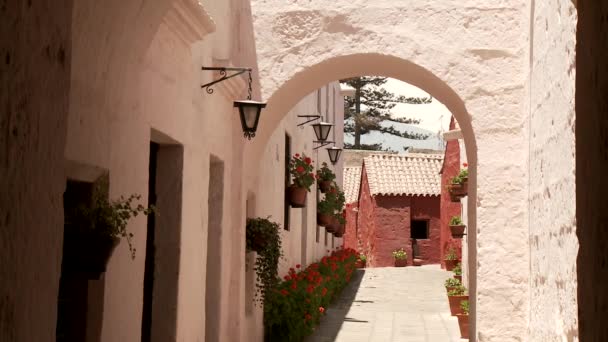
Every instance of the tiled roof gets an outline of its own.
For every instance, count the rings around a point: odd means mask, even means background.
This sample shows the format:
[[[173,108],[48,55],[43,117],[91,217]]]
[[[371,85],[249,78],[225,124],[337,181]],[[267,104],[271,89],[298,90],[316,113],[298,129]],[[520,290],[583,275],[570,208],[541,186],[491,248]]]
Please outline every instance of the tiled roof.
[[[345,167],[344,170],[343,180],[344,186],[344,190],[347,204],[357,202],[358,200],[360,185],[361,173],[362,167]]]
[[[401,155],[374,155],[364,158],[364,164],[366,169],[371,195],[404,195],[439,196],[441,193],[441,175],[438,173],[441,169],[443,161],[443,155],[437,154],[427,154],[412,153]]]

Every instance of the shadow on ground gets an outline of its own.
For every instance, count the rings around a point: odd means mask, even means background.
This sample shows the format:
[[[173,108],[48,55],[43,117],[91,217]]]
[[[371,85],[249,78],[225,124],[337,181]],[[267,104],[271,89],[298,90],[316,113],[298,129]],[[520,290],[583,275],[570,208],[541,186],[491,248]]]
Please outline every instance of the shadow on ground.
[[[312,335],[305,339],[306,342],[333,341],[336,339],[340,331],[343,322],[368,323],[368,321],[349,318],[347,315],[352,305],[357,305],[365,303],[373,303],[373,301],[361,300],[355,300],[358,291],[365,273],[365,269],[357,269],[348,285],[344,289],[341,294],[337,296],[326,311],[327,314],[321,319],[321,323],[317,330],[322,329],[323,334],[319,337],[319,331],[317,331]]]

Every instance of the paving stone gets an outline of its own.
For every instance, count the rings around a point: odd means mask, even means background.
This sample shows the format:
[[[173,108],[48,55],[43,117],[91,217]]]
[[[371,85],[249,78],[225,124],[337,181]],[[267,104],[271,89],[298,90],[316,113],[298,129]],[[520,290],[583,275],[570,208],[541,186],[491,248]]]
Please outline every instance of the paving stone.
[[[307,342],[461,342],[459,331],[457,319],[450,315],[447,297],[443,285],[445,279],[451,276],[451,272],[447,272],[434,265],[429,266],[397,268],[392,267],[358,270],[357,275],[336,301],[328,308],[326,316],[314,334],[306,338]]]

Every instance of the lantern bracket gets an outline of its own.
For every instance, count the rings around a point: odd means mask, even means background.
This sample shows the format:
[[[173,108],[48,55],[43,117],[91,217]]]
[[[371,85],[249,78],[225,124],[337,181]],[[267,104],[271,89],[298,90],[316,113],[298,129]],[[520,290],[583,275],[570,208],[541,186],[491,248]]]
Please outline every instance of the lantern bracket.
[[[302,118],[306,118],[307,121],[304,122],[297,125],[297,127],[300,127],[306,124],[320,119],[321,117],[321,115],[297,115],[297,117]]]
[[[220,78],[211,82],[201,85],[201,88],[204,88],[207,94],[213,94],[214,90],[211,86],[234,77],[242,74],[249,71],[249,78],[251,81],[251,76],[252,68],[223,67],[202,67],[202,71],[219,71]],[[228,72],[232,72],[229,76]],[[251,94],[248,98],[250,99]]]
[[[313,148],[313,150],[316,150],[322,147],[326,146],[330,144],[335,144],[335,142],[333,141],[313,141],[313,143],[317,143],[322,144],[318,146]]]

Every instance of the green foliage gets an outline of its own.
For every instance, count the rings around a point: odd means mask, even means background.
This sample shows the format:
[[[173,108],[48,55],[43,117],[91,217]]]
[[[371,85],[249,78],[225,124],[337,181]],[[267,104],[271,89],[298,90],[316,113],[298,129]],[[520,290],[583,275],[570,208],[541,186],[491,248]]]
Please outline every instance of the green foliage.
[[[452,269],[454,270],[452,270],[455,275],[460,276],[462,275],[462,271],[461,264],[459,263]]]
[[[343,219],[341,215],[344,209],[346,199],[343,191],[339,189],[338,185],[334,182],[329,190],[325,195],[323,199],[317,204],[317,208],[318,212],[325,214],[333,214],[339,220],[338,215]]]
[[[152,206],[147,208],[140,204],[135,205],[135,201],[141,200],[141,195],[137,194],[133,194],[126,198],[122,196],[117,200],[109,201],[106,196],[98,194],[94,198],[92,206],[80,206],[72,213],[68,214],[70,226],[80,231],[97,234],[114,238],[125,238],[128,244],[132,259],[135,259],[136,250],[132,243],[133,234],[127,231],[128,221],[139,214],[147,215],[157,213],[156,209]]]
[[[450,247],[445,257],[445,260],[458,260],[458,255],[457,257],[456,250],[452,247]]]
[[[295,154],[290,161],[289,166],[289,171],[292,176],[293,184],[298,187],[307,189],[309,192],[311,186],[314,182],[315,177],[313,173],[314,167],[312,164],[312,159],[303,154],[302,156]]]
[[[466,178],[467,180],[468,176],[468,169],[461,169],[458,175],[452,178],[451,181],[452,184],[463,184]]]
[[[410,132],[399,130],[393,126],[387,126],[381,124],[386,121],[403,124],[418,124],[419,120],[402,117],[394,117],[391,111],[396,105],[401,103],[410,104],[428,104],[432,102],[432,97],[425,98],[398,96],[389,92],[382,87],[387,81],[387,77],[364,76],[342,80],[339,82],[347,84],[355,89],[355,97],[346,97],[345,110],[345,118],[344,133],[354,136],[355,140],[353,145],[345,145],[346,148],[378,150],[382,150],[382,144],[371,144],[369,145],[361,144],[361,136],[369,133],[375,131],[409,139],[427,139],[429,135]]]
[[[407,253],[403,250],[405,249],[401,248],[392,252],[393,257],[397,260],[403,260],[407,259]]]
[[[251,218],[247,219],[246,232],[246,250],[251,251],[256,249],[256,242],[262,240],[265,244],[262,250],[258,250],[254,268],[257,277],[256,302],[262,305],[267,294],[279,283],[278,272],[278,264],[282,255],[280,231],[280,226],[276,223],[271,221],[267,218]]]
[[[465,315],[468,315],[469,313],[469,301],[467,300],[462,300],[460,303],[460,308],[462,309],[462,313]]]
[[[466,289],[464,286],[460,285],[448,292],[448,296],[461,296],[465,295],[466,291]]]
[[[359,253],[359,257],[358,257],[360,261],[365,262],[366,262],[367,258],[366,259],[366,255],[361,253],[360,255]]]
[[[299,342],[312,332],[332,300],[340,293],[350,280],[355,269],[355,263],[357,259],[357,252],[351,249],[336,250],[329,256],[323,257],[320,262],[309,265],[305,270],[299,271],[300,265],[290,269],[288,273],[275,289],[268,294],[264,307],[265,341]]]
[[[453,216],[450,220],[449,225],[451,226],[455,226],[462,225],[463,223],[460,216]]]
[[[462,285],[460,281],[454,278],[447,278],[444,284],[445,287],[457,287]]]
[[[329,168],[327,163],[323,162],[321,168],[316,171],[316,177],[318,181],[334,181],[336,177],[335,173]]]

